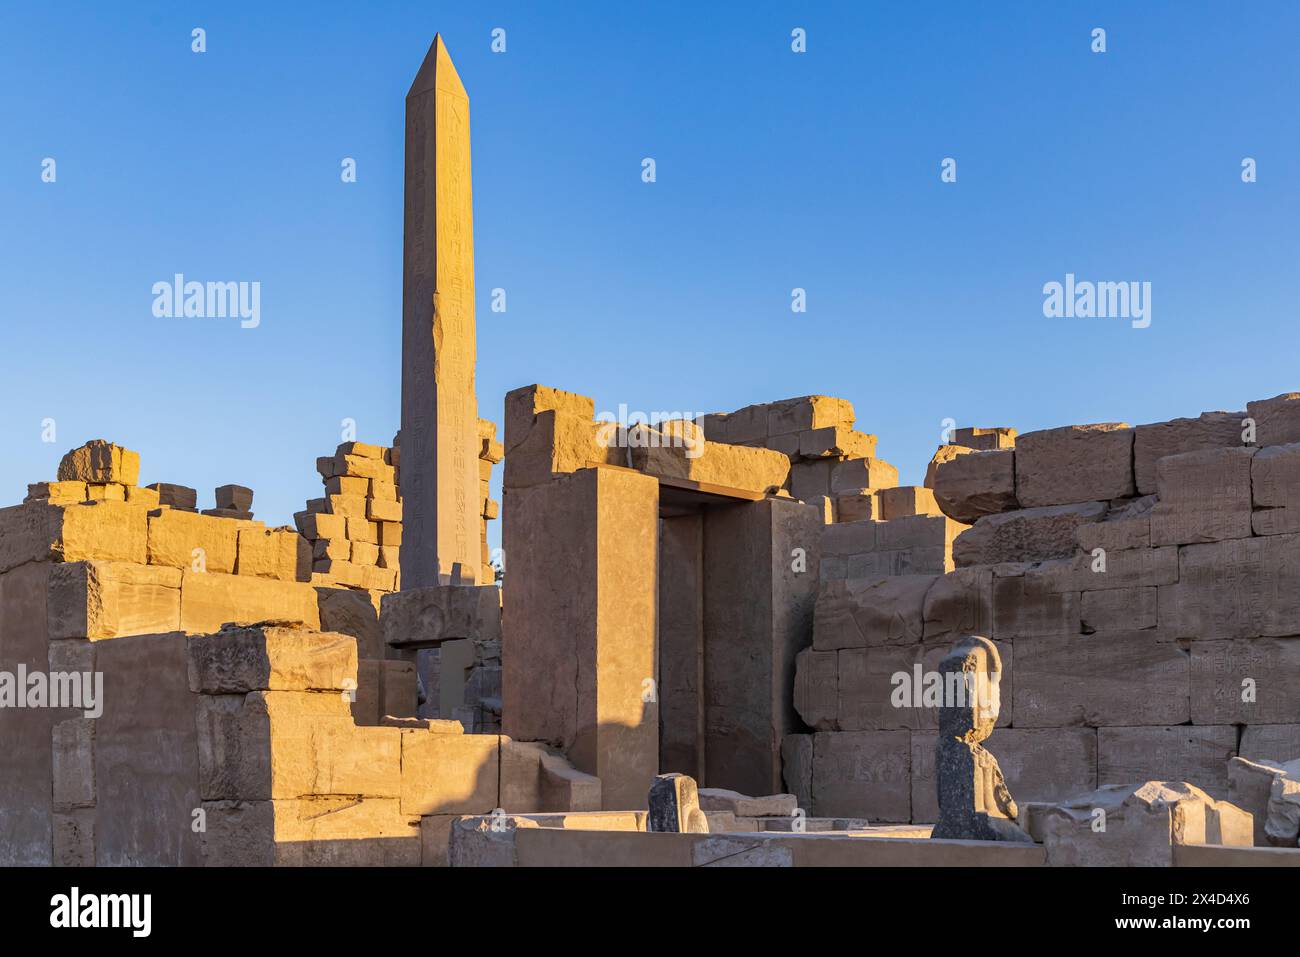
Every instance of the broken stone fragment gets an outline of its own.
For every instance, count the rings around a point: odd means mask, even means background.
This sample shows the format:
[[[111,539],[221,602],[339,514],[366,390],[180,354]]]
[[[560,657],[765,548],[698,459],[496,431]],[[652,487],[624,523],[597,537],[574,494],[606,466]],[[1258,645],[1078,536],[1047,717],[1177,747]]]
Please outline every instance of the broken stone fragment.
[[[66,453],[59,465],[57,477],[59,481],[77,481],[91,483],[114,483],[124,485],[137,485],[139,477],[140,461],[138,453],[101,439],[96,439]]]
[[[703,788],[698,790],[698,799],[701,809],[707,812],[729,812],[738,817],[772,817],[791,818],[797,810],[798,800],[794,794],[780,794],[752,797],[727,789]]]
[[[933,489],[937,505],[944,514],[957,521],[972,525],[982,517],[1020,508],[1016,490],[1016,458],[1020,453],[1016,450],[1006,449],[957,454],[936,466],[933,479]]]
[[[709,833],[708,819],[700,807],[697,786],[693,778],[677,773],[657,775],[650,788],[648,802],[649,812],[647,818],[646,830],[650,832],[689,833]]]
[[[1252,815],[1227,801],[1214,800],[1208,793],[1186,782],[1150,781],[1139,784],[1107,785],[1091,793],[1065,801],[1046,811],[1041,822],[1048,866],[1172,866],[1174,845],[1207,844],[1230,846],[1251,846],[1253,842]]]
[[[215,500],[217,509],[245,512],[251,512],[254,493],[251,489],[238,485],[228,484],[215,488]]]

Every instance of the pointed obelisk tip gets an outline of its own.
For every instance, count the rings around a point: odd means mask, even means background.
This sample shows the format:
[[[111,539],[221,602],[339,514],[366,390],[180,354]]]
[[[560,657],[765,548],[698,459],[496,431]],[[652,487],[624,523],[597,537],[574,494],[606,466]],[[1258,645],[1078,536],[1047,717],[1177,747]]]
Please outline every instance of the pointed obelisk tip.
[[[452,89],[464,95],[464,89],[441,34],[437,33],[407,94],[408,98],[427,92],[439,84],[445,89]]]

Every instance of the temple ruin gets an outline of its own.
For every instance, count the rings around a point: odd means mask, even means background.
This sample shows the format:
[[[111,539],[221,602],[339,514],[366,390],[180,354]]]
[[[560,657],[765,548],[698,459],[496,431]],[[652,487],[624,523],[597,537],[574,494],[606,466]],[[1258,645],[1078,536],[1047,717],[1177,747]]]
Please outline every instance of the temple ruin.
[[[536,383],[484,401],[500,422],[478,417],[468,96],[440,38],[436,38],[407,95],[401,432],[386,443],[346,442],[314,463],[324,489],[282,528],[254,519],[254,490],[231,484],[215,490],[216,508],[198,512],[196,489],[157,480],[129,447],[98,439],[79,447],[0,518],[0,863],[12,865],[873,865],[1300,864],[1300,392],[1158,424],[1090,423],[1022,433],[1007,425],[956,429],[934,454],[923,486],[903,486],[846,397],[800,396],[689,419],[619,424],[596,418],[593,398]],[[930,837],[949,772],[935,766],[946,712],[966,714],[960,800],[985,834],[992,810],[1002,841]],[[952,702],[955,646],[997,671],[1000,708]],[[500,517],[507,569],[491,562],[486,523]],[[495,465],[503,467],[500,505],[488,493]]]

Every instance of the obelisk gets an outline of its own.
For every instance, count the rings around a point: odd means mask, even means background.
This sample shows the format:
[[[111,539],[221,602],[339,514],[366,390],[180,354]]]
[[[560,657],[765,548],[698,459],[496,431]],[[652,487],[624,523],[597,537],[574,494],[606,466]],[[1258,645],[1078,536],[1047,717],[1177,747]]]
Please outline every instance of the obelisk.
[[[404,524],[400,555],[402,589],[441,584],[475,584],[482,560],[479,527],[480,496],[475,381],[475,305],[468,97],[439,34],[430,48],[406,98],[404,254],[401,435],[401,484]]]

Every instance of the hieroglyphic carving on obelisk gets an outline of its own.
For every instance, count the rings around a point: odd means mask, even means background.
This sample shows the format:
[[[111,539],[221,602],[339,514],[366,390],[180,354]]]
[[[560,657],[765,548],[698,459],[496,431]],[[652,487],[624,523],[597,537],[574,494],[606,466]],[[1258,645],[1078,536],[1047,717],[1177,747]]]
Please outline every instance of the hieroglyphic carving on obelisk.
[[[436,36],[406,98],[404,261],[401,435],[401,487],[404,503],[404,525],[400,556],[402,589],[438,584],[474,584],[482,560],[479,527],[480,500],[475,375],[476,358],[472,212],[468,98],[440,36]]]

